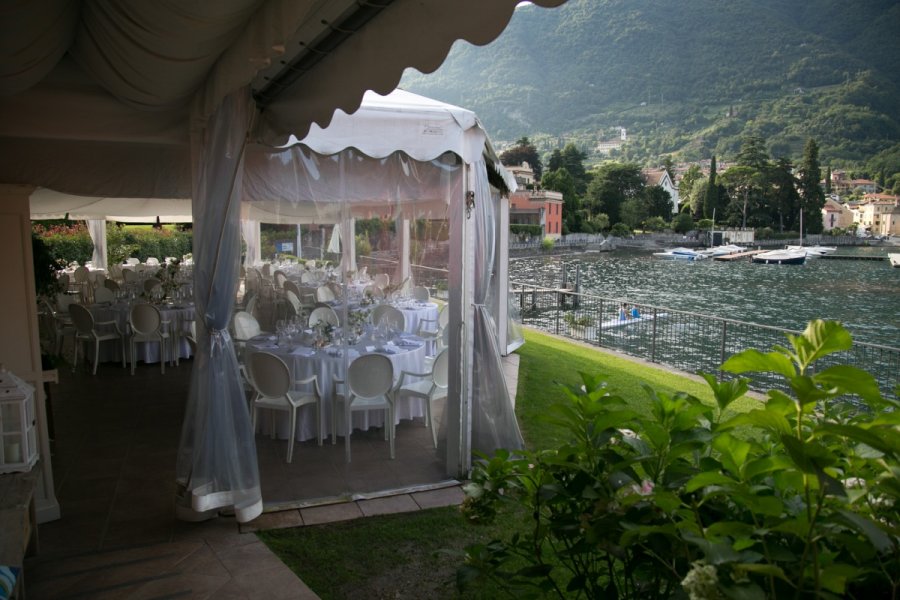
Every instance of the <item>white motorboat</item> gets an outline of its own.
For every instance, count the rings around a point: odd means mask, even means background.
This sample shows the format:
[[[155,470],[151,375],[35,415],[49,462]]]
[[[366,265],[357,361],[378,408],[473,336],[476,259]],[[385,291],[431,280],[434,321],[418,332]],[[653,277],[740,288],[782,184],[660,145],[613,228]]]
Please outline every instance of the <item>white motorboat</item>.
[[[816,244],[818,245],[808,246],[790,245],[786,246],[786,250],[802,250],[806,252],[807,258],[814,258],[833,253],[836,251],[836,247],[823,246]]]
[[[889,261],[892,267],[896,268],[900,268],[900,253],[889,253],[888,256]]]
[[[803,265],[807,257],[806,251],[802,249],[796,250],[783,249],[764,252],[757,254],[752,257],[752,262],[760,264],[780,264]]]
[[[659,252],[653,253],[654,257],[667,260],[685,260],[690,261],[701,260],[708,257],[700,252],[690,248],[678,247]]]
[[[699,253],[704,255],[708,258],[715,258],[721,256],[725,256],[745,251],[745,248],[734,244],[727,244],[725,245],[713,246],[713,247],[699,251]]]

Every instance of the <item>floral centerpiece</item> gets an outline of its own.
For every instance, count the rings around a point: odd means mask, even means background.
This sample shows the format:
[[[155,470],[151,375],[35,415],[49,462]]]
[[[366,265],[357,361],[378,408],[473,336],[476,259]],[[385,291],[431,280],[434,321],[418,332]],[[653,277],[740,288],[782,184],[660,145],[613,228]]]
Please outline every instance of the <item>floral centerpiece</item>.
[[[368,319],[368,314],[364,311],[351,311],[348,316],[349,325],[348,328],[348,342],[352,344],[357,342],[363,335],[365,331],[365,327]]]
[[[315,347],[320,348],[326,347],[332,344],[335,331],[335,327],[330,323],[324,320],[322,320],[313,326],[316,335],[315,338]]]
[[[178,278],[180,272],[181,260],[176,258],[170,261],[157,271],[156,278],[160,280],[164,297],[172,297],[180,285]]]

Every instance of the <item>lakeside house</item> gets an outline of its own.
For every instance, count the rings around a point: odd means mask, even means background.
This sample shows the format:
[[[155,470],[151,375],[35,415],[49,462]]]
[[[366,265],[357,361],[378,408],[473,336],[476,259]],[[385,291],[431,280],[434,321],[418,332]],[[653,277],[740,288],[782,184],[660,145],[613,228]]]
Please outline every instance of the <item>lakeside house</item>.
[[[518,191],[511,193],[509,197],[509,213],[510,225],[539,225],[542,229],[542,237],[559,238],[562,234],[563,195],[559,192],[535,188],[535,182],[533,169],[528,163],[523,161],[520,165],[504,166],[515,179],[519,187]]]
[[[891,235],[900,235],[900,197],[881,193],[871,193],[865,195],[860,203],[853,209],[854,221],[858,225],[858,229],[878,236]]]
[[[824,231],[830,231],[836,228],[846,229],[854,224],[854,211],[846,204],[841,203],[832,198],[827,198],[822,210],[823,226]]]
[[[663,168],[658,169],[642,169],[641,172],[647,186],[658,186],[669,193],[672,203],[672,214],[678,213],[680,201],[678,189],[669,174],[667,170]]]

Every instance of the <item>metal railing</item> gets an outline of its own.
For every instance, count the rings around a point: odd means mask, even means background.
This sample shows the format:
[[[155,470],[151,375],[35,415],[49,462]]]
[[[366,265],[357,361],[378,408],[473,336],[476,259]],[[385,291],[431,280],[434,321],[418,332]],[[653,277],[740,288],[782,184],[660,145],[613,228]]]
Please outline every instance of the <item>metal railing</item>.
[[[621,300],[514,282],[510,282],[510,293],[519,308],[523,323],[542,330],[618,351],[690,373],[719,371],[721,364],[732,355],[749,348],[770,351],[774,345],[787,345],[785,334],[801,334],[797,331],[649,305],[628,303],[628,309],[636,308],[641,318],[620,317]],[[855,341],[851,350],[832,354],[816,364],[819,369],[835,364],[851,365],[871,373],[876,379],[884,395],[892,395],[900,380],[900,349]],[[748,375],[754,390],[784,389],[783,380],[773,375],[754,373]]]

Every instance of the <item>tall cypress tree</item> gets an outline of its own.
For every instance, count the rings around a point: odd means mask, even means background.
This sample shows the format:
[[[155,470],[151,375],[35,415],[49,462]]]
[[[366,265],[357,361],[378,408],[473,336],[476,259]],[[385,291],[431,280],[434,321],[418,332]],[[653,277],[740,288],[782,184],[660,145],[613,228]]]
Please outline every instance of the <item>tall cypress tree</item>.
[[[798,191],[801,201],[801,206],[805,231],[809,233],[821,233],[823,229],[822,210],[825,204],[825,195],[820,184],[821,172],[818,155],[819,153],[818,146],[814,139],[810,138],[805,145],[802,161],[799,168]]]
[[[715,155],[711,156],[710,171],[706,193],[706,197],[703,206],[703,216],[706,218],[712,218],[713,209],[718,206],[718,196],[719,192],[717,180],[717,164]]]
[[[832,185],[831,178],[832,174],[831,167],[827,167],[826,171],[825,180],[825,194],[830,195],[832,191]]]

